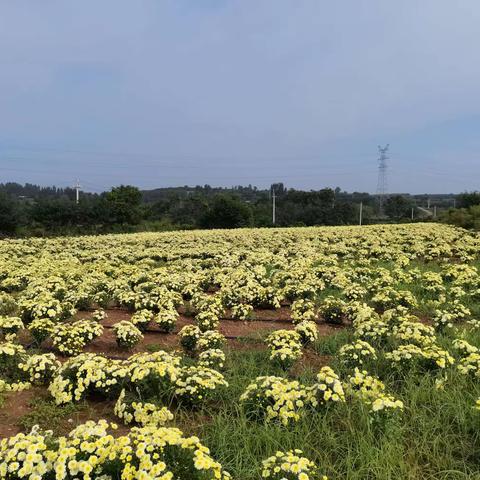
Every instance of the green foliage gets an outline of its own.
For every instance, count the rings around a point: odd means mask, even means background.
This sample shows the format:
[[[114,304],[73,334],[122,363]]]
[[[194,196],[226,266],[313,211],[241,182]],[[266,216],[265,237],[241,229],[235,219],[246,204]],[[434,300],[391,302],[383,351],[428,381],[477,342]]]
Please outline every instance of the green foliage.
[[[142,218],[141,203],[142,205],[142,195],[140,191],[137,187],[121,185],[121,186],[112,188],[111,191],[105,194],[105,206],[111,215],[109,223],[128,224],[138,224]]]
[[[466,192],[461,194],[457,197],[458,199],[459,205],[457,205],[461,208],[468,208],[476,205],[480,205],[480,192],[476,191],[472,191],[474,192]]]
[[[25,431],[30,431],[35,425],[39,425],[40,429],[49,430],[53,430],[55,434],[62,433],[62,427],[69,417],[81,411],[85,407],[80,404],[70,403],[60,406],[56,405],[54,401],[50,399],[40,398],[36,397],[29,405],[31,408],[28,413],[19,418],[19,423]]]
[[[41,187],[29,184],[0,183],[0,235],[34,236],[75,235],[206,228],[235,228],[245,226],[272,227],[272,192],[275,191],[277,205],[276,226],[352,225],[358,223],[360,201],[363,205],[363,224],[378,222],[378,201],[373,195],[358,192],[348,193],[339,189],[324,188],[314,191],[304,191],[286,188],[282,183],[273,184],[270,189],[259,189],[251,185],[228,188],[207,185],[191,187],[173,187],[142,191],[133,186],[122,185],[100,194],[81,192],[79,204],[75,203],[75,191],[71,188]],[[391,221],[410,221],[412,200],[408,197],[394,196],[387,201],[386,209]],[[434,199],[439,208],[451,205],[452,199],[449,195]],[[468,205],[475,204],[477,192],[469,195]],[[423,205],[427,197],[416,196],[415,201]],[[389,221],[382,217],[381,222]]]
[[[252,225],[252,212],[248,205],[243,202],[237,197],[223,194],[214,197],[212,202],[200,220],[200,225],[205,228],[230,228],[247,227]]]
[[[390,218],[395,220],[399,220],[403,218],[409,218],[411,215],[411,210],[413,206],[413,202],[403,196],[399,195],[395,195],[388,198],[385,203],[385,212]]]
[[[446,212],[442,218],[443,221],[463,228],[473,229],[480,230],[480,205],[477,205],[466,208],[454,209],[450,209]]]
[[[10,234],[16,231],[17,223],[17,212],[16,206],[12,198],[6,194],[0,191],[0,234]]]

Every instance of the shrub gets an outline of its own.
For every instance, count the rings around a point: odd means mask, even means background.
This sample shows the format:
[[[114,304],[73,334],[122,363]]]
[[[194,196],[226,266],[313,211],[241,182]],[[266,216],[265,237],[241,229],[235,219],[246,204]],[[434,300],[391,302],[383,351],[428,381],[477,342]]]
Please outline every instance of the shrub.
[[[173,331],[175,327],[177,322],[178,314],[176,310],[172,309],[168,309],[164,308],[166,309],[161,309],[159,313],[155,317],[155,322],[163,333],[169,333]]]
[[[169,421],[173,420],[173,414],[164,406],[159,406],[153,403],[137,401],[135,399],[128,401],[126,398],[126,394],[125,390],[122,390],[116,403],[114,408],[114,412],[116,416],[123,420],[125,424],[135,423],[141,425],[146,425],[163,426]]]
[[[318,339],[318,331],[316,323],[312,321],[304,320],[296,325],[295,330],[299,335],[301,343],[305,346],[310,344],[314,342]]]
[[[55,323],[49,319],[44,318],[42,319],[35,319],[28,325],[28,329],[33,339],[37,345],[39,345],[50,336],[53,332],[55,328]]]
[[[48,385],[60,367],[60,362],[58,361],[53,353],[45,353],[47,354],[30,355],[25,358],[18,366],[20,370],[24,371],[29,377],[29,381],[33,384],[44,385]]]
[[[183,348],[187,353],[192,354],[196,349],[198,341],[201,335],[201,332],[198,326],[194,325],[185,325],[180,331],[178,335],[180,336],[180,343]]]
[[[220,387],[225,387],[229,385],[224,379],[223,375],[217,371],[210,368],[199,366],[197,367],[194,366],[182,368],[176,380],[174,395],[184,402],[191,406],[196,406],[203,401],[210,397],[215,390]]]
[[[211,369],[219,370],[223,369],[225,361],[225,353],[221,349],[217,349],[213,348],[214,349],[208,349],[201,352],[198,357],[198,365],[204,367],[213,368]]]
[[[339,357],[342,362],[347,366],[351,368],[363,365],[366,362],[377,359],[376,351],[369,343],[361,340],[358,340],[353,343],[342,346],[339,351]]]
[[[290,381],[281,377],[269,376],[261,376],[248,386],[246,390],[240,397],[240,401],[247,416],[252,419],[259,420],[263,419],[268,422],[273,421],[277,421],[286,426],[291,422],[299,420],[301,416],[305,413],[305,406],[310,402],[311,396],[306,388],[297,381]]]
[[[117,344],[120,348],[131,349],[140,342],[143,338],[143,334],[135,325],[128,321],[120,321],[113,326],[113,329],[115,336]]]
[[[5,339],[9,340],[13,340],[17,334],[19,330],[23,329],[24,327],[23,323],[21,319],[17,317],[10,317],[0,316],[0,335]]]
[[[276,454],[262,461],[262,478],[267,478],[271,480],[305,480],[317,478],[318,471],[316,466],[313,462],[302,456],[303,452],[297,449],[293,451],[291,450],[287,452],[277,451]],[[327,480],[327,476],[321,476],[322,480]]]
[[[323,301],[320,306],[319,311],[326,323],[335,324],[342,324],[344,320],[346,313],[346,305],[344,301],[338,298],[334,297],[326,297]]]
[[[345,397],[344,390],[341,382],[338,376],[331,368],[326,366],[327,367],[322,367],[317,377],[316,383],[308,389],[311,398],[310,402],[314,408],[315,407],[322,406],[332,402],[345,402]]]
[[[302,355],[302,350],[301,335],[297,332],[293,330],[276,330],[267,337],[266,342],[270,349],[270,360],[279,364],[282,368],[286,370],[292,366]]]

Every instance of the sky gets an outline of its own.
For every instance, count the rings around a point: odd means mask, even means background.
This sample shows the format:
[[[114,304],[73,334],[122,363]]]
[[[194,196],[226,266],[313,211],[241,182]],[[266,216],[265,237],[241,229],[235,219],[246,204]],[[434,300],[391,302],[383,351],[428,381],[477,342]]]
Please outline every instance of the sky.
[[[311,189],[340,186],[343,190],[375,192],[377,187],[378,145],[390,144],[387,174],[388,192],[449,193],[480,189],[480,2],[476,0],[329,0],[84,0],[75,2],[60,0],[0,0],[0,180],[67,186],[79,179],[85,190],[98,192],[120,184],[133,184],[145,189],[169,186],[207,184],[218,186],[249,185],[265,186],[282,181],[288,188]]]

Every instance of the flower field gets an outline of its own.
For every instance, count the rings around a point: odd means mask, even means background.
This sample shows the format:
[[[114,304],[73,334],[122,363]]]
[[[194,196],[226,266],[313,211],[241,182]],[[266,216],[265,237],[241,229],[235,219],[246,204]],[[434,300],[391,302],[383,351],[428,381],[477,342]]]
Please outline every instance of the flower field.
[[[227,479],[480,479],[480,235],[440,224],[357,226],[150,233],[50,239],[2,240],[0,249],[0,478],[33,480],[90,479],[192,480]]]

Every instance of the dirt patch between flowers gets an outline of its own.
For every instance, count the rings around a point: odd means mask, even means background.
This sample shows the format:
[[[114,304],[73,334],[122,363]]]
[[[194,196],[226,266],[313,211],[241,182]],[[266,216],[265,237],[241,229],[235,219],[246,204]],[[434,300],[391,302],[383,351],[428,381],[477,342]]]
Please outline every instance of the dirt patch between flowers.
[[[18,392],[4,393],[5,402],[0,411],[0,438],[3,438],[13,436],[22,431],[22,427],[19,423],[20,418],[31,410],[30,404],[34,398],[41,394],[42,389],[38,388],[32,388]]]
[[[124,320],[129,320],[132,314],[126,310],[120,309],[109,309],[107,313],[107,318],[100,323],[105,327],[103,334],[84,349],[88,352],[100,353],[117,358],[126,358],[133,354],[149,350],[157,350],[161,349],[169,351],[181,349],[178,333],[185,325],[196,323],[193,318],[180,314],[175,328],[172,333],[167,334],[161,331],[153,320],[144,334],[143,340],[131,350],[126,351],[117,346],[112,328],[115,323]],[[228,343],[232,348],[241,350],[266,348],[262,341],[271,331],[282,329],[293,330],[294,326],[291,322],[287,308],[283,307],[277,310],[260,310],[255,312],[255,320],[245,321],[224,319],[220,321],[219,330],[227,339]],[[333,334],[343,327],[329,325],[324,323],[317,323],[319,336],[327,336]],[[91,312],[82,311],[77,313],[76,318],[91,318]],[[257,340],[260,344],[255,346],[255,342],[244,342],[245,339]]]

